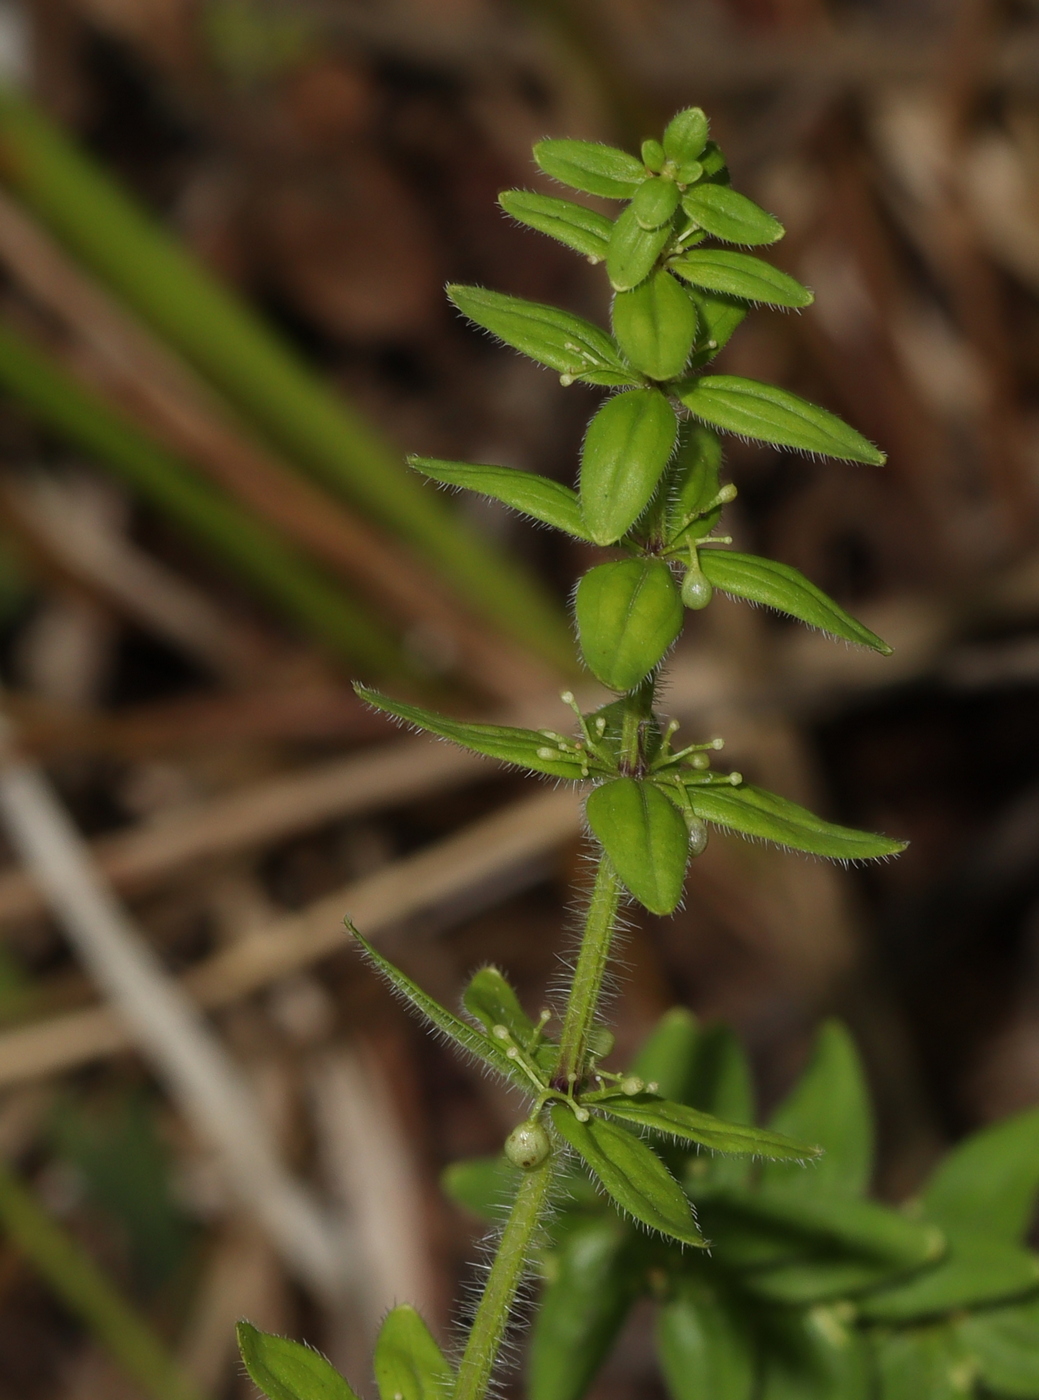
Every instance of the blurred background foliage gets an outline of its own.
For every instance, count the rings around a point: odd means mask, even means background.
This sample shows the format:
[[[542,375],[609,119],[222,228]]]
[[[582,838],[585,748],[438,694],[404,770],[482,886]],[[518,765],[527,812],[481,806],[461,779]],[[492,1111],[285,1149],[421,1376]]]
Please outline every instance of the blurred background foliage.
[[[491,345],[449,310],[445,280],[480,283],[605,321],[604,283],[570,255],[502,218],[495,196],[506,186],[540,188],[529,146],[546,133],[637,144],[681,105],[704,105],[740,186],[788,225],[776,260],[817,292],[808,314],[757,313],[723,354],[725,371],[775,381],[841,413],[891,454],[879,473],[728,443],[739,543],[797,566],[896,646],[890,661],[855,652],[721,600],[688,629],[671,696],[691,739],[725,733],[733,763],[755,780],[841,820],[911,839],[904,857],[879,869],[842,871],[717,836],[693,868],[683,912],[633,928],[626,952],[631,977],[616,1005],[621,1060],[672,1003],[735,1025],[750,1050],[766,1111],[797,1077],[822,1014],[843,1015],[863,1052],[880,1116],[879,1195],[902,1200],[953,1139],[1039,1099],[1039,16],[1031,0],[24,0],[4,0],[0,17],[0,654],[7,717],[22,752],[39,763],[163,967],[206,1008],[288,1170],[348,1238],[352,1275],[332,1297],[251,1213],[199,1120],[100,997],[5,837],[0,875],[0,1155],[16,1175],[0,1192],[0,1398],[251,1394],[233,1359],[233,1319],[308,1338],[359,1379],[384,1307],[408,1297],[442,1330],[466,1280],[475,1224],[439,1193],[438,1172],[459,1157],[496,1151],[517,1105],[426,1038],[343,947],[338,918],[348,908],[420,982],[449,1002],[481,961],[504,965],[536,1011],[556,980],[581,862],[576,808],[525,779],[392,733],[352,697],[354,676],[463,712],[562,724],[552,693],[576,678],[565,613],[584,547],[409,479],[404,452],[522,466],[569,481],[593,396]],[[595,1393],[627,1397],[659,1385],[638,1310]]]

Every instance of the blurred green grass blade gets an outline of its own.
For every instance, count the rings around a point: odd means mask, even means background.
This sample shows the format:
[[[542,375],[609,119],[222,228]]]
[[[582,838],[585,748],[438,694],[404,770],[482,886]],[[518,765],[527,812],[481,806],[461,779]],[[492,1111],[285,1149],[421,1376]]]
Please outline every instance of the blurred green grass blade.
[[[353,664],[382,676],[408,672],[393,638],[303,558],[285,545],[279,536],[194,474],[190,468],[152,441],[80,385],[47,356],[6,325],[0,324],[0,387],[15,395],[41,422],[84,451],[108,464],[148,501],[186,529],[318,641]]]
[[[145,1320],[129,1305],[79,1245],[47,1215],[34,1198],[4,1164],[0,1163],[0,1225],[17,1248],[33,1265],[58,1296],[127,1373],[153,1400],[203,1400],[202,1394],[181,1369]]]
[[[563,614],[527,572],[486,544],[406,469],[393,450],[233,293],[223,287],[31,103],[14,92],[0,89],[0,177],[29,204],[59,238],[189,359],[300,466],[346,496],[400,536],[415,544],[472,607],[565,671],[574,669],[574,650]]]

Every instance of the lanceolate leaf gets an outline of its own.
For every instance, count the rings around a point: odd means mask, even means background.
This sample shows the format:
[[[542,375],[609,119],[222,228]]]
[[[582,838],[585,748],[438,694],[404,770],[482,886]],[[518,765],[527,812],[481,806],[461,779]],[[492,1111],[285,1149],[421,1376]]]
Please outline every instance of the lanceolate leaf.
[[[620,1209],[650,1228],[687,1244],[702,1247],[706,1244],[697,1227],[687,1200],[678,1184],[655,1153],[631,1133],[602,1119],[593,1117],[586,1123],[579,1122],[569,1107],[558,1103],[551,1110],[552,1121],[562,1137],[584,1161]]]
[[[855,830],[824,821],[805,809],[776,795],[748,784],[738,786],[700,786],[690,783],[687,790],[693,811],[702,819],[747,835],[774,842],[779,845],[833,859],[846,860],[874,859],[899,853],[906,844],[880,835]]]
[[[347,926],[368,959],[397,992],[436,1029],[463,1051],[480,1060],[529,1093],[532,1088],[531,1082],[508,1056],[502,1043],[481,1032],[439,1004],[401,971],[386,959],[364,938],[347,918]]]
[[[681,203],[687,213],[702,229],[723,241],[739,245],[750,246],[774,243],[784,235],[784,229],[780,222],[746,197],[727,187],[713,184],[699,184],[686,191]]]
[[[988,1236],[1011,1244],[1023,1240],[1034,1216],[1039,1185],[1039,1108],[1033,1108],[983,1129],[967,1138],[942,1161],[926,1188],[922,1199],[928,1214],[950,1233],[977,1230],[980,1225]]]
[[[555,1255],[555,1277],[542,1295],[533,1329],[528,1360],[528,1393],[531,1400],[580,1400],[614,1341],[635,1296],[638,1278],[625,1252],[631,1231],[614,1215],[582,1222],[569,1234]]]
[[[710,125],[702,108],[690,107],[679,112],[670,120],[663,134],[663,150],[667,158],[680,164],[695,160],[703,155]]]
[[[705,510],[717,497],[719,490],[719,472],[722,456],[721,442],[716,433],[703,425],[687,420],[681,427],[680,443],[670,476],[674,484],[669,511],[669,529],[676,533],[689,518]],[[720,517],[722,507],[718,505],[687,528],[695,540],[709,533]]]
[[[672,1400],[751,1400],[755,1380],[756,1340],[748,1320],[732,1305],[695,1279],[681,1281],[677,1294],[660,1311],[657,1327],[657,1345],[661,1367]]]
[[[833,414],[785,390],[753,380],[732,376],[705,376],[677,390],[679,398],[695,416],[714,426],[739,435],[824,456],[876,465],[884,464],[885,456],[857,432]]]
[[[473,751],[529,770],[564,779],[579,780],[582,776],[581,759],[560,752],[556,741],[532,730],[487,724],[458,721],[425,709],[392,699],[365,687],[355,684],[355,691],[364,701],[418,729],[435,734]]]
[[[424,475],[442,484],[455,486],[480,493],[577,538],[587,540],[591,538],[585,525],[578,496],[572,489],[550,479],[521,470],[499,466],[471,464],[414,456],[408,458],[410,465]]]
[[[608,198],[631,199],[637,187],[648,178],[648,172],[640,161],[623,150],[606,145],[576,140],[542,140],[533,146],[534,159],[545,173],[574,189]]]
[[[578,584],[575,607],[582,654],[591,671],[605,684],[615,690],[626,691],[634,687],[659,663],[682,629],[683,613],[681,599],[670,570],[661,560],[635,558],[599,565],[588,571]]]
[[[633,365],[654,380],[666,380],[680,376],[686,367],[697,330],[696,308],[691,298],[669,273],[660,268],[635,289],[615,294],[612,312],[612,323],[617,342]]]
[[[612,230],[612,221],[597,212],[563,199],[520,190],[502,192],[498,201],[510,216],[596,261],[602,261],[606,255]]]
[[[237,1337],[243,1361],[251,1379],[270,1400],[357,1400],[355,1393],[346,1381],[318,1351],[286,1338],[262,1332],[247,1322],[238,1322]]]
[[[948,1254],[933,1268],[920,1273],[909,1280],[877,1291],[862,1299],[860,1305],[864,1317],[870,1321],[900,1323],[946,1314],[957,1309],[980,1307],[1034,1292],[1039,1284],[1039,1257],[1025,1250],[984,1234],[984,1220],[979,1220],[975,1234],[958,1233],[950,1237]]]
[[[663,393],[655,388],[644,388],[617,395],[605,402],[590,422],[582,450],[580,477],[581,504],[587,532],[596,543],[604,545],[618,541],[643,512],[653,496],[674,449],[678,428],[677,416]]]
[[[702,1031],[698,1044],[688,1096],[682,1100],[694,1107],[734,1123],[754,1124],[754,1090],[749,1060],[740,1040],[728,1026],[714,1025]],[[810,1133],[805,1140],[812,1140]]]
[[[610,337],[595,324],[552,306],[531,302],[478,287],[452,285],[447,288],[450,299],[465,316],[514,348],[565,376],[591,383],[611,386],[636,384],[637,379],[621,359]]]
[[[669,223],[654,229],[645,229],[639,222],[633,206],[628,206],[614,223],[606,263],[610,283],[616,291],[623,291],[636,286],[646,278],[653,268],[659,255],[671,237],[671,227]]]
[[[862,1196],[869,1184],[873,1162],[873,1123],[869,1095],[859,1056],[848,1030],[834,1019],[821,1027],[810,1063],[795,1087],[773,1115],[770,1126],[778,1132],[819,1143],[823,1149],[821,1160],[805,1173],[767,1165],[762,1174],[761,1186],[815,1196],[824,1191],[846,1196]]]
[[[1005,1307],[989,1309],[969,1314],[959,1322],[956,1329],[964,1350],[978,1368],[981,1379],[987,1388],[1002,1395],[1018,1397],[1036,1397],[1039,1390],[1039,1296]]]
[[[810,305],[814,299],[813,294],[794,278],[754,256],[728,250],[695,248],[668,260],[671,270],[694,286],[755,302],[779,307],[800,308]]]
[[[713,359],[728,342],[747,314],[747,305],[735,298],[696,290],[690,287],[688,293],[697,310],[699,330],[691,363],[691,368],[698,368]]]
[[[671,913],[681,899],[689,853],[689,838],[686,823],[671,802],[651,784],[623,776],[599,786],[588,797],[586,810],[589,824],[630,892],[651,912],[661,915]]]
[[[499,970],[491,965],[479,970],[471,979],[463,995],[463,1004],[468,1013],[481,1022],[489,1034],[497,1024],[506,1027],[516,1042],[525,1047],[534,1035],[534,1025],[523,1010],[514,990]]]
[[[377,1339],[374,1354],[374,1370],[381,1400],[447,1400],[454,1381],[453,1371],[420,1315],[413,1307],[405,1304],[392,1309],[384,1320]]]
[[[631,1123],[724,1153],[803,1162],[817,1156],[820,1150],[813,1145],[796,1141],[780,1133],[745,1125],[732,1124],[683,1104],[672,1102],[647,1093],[634,1096],[614,1095],[597,1102],[597,1106],[602,1112]]]
[[[851,642],[868,647],[884,655],[891,655],[891,647],[855,619],[793,567],[776,561],[726,550],[710,549],[700,553],[700,568],[715,587],[726,593],[758,603],[794,617],[811,626]]]

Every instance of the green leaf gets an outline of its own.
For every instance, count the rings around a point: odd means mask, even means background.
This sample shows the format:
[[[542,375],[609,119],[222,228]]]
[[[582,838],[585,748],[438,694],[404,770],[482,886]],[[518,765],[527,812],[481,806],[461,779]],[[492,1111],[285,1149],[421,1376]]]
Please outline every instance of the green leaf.
[[[526,769],[562,779],[579,780],[582,776],[582,759],[559,751],[557,742],[536,731],[506,726],[458,721],[417,706],[394,700],[364,686],[355,685],[355,691],[366,703],[418,729],[435,734],[470,750]],[[593,768],[598,766],[590,759]]]
[[[475,973],[463,994],[463,1006],[490,1034],[496,1025],[505,1026],[516,1042],[523,1046],[530,1044],[535,1032],[534,1024],[523,1010],[514,990],[499,969],[493,966],[485,966]]]
[[[697,1047],[692,1079],[684,1102],[733,1123],[754,1124],[754,1090],[748,1058],[737,1036],[728,1026],[714,1025],[702,1030]]]
[[[533,148],[534,159],[540,168],[551,177],[577,190],[607,198],[631,199],[637,187],[647,179],[647,171],[640,161],[623,150],[602,144],[568,139],[549,140],[537,142]]]
[[[295,1341],[263,1332],[244,1321],[237,1324],[237,1338],[244,1364],[255,1385],[271,1400],[357,1400],[355,1393],[346,1381],[320,1353]]]
[[[949,1327],[931,1327],[924,1329],[914,1329],[876,1337],[874,1345],[880,1384],[880,1400],[970,1400],[974,1393],[973,1370],[955,1331]]]
[[[611,338],[593,323],[552,306],[528,301],[482,288],[454,284],[447,287],[448,297],[466,317],[512,347],[570,379],[608,386],[628,385],[639,382],[621,359]]]
[[[554,1256],[555,1274],[540,1298],[528,1355],[528,1393],[531,1400],[581,1400],[620,1330],[634,1297],[637,1281],[625,1251],[630,1234],[619,1219],[609,1216],[582,1222],[573,1229]]]
[[[966,1139],[944,1158],[922,1194],[925,1211],[949,1232],[972,1231],[983,1221],[985,1233],[991,1238],[1008,1243],[1022,1242],[1034,1217],[1039,1180],[1039,1108],[1032,1108],[981,1130]]]
[[[572,489],[545,477],[516,469],[492,465],[472,464],[414,456],[408,458],[409,464],[424,475],[442,484],[460,487],[485,495],[535,519],[583,540],[590,539],[584,521],[578,496]]]
[[[615,1095],[596,1101],[596,1106],[603,1112],[627,1122],[723,1153],[803,1162],[818,1155],[816,1147],[766,1129],[731,1123],[683,1104],[670,1102],[648,1092],[632,1096]]]
[[[403,999],[407,1002],[438,1031],[464,1052],[481,1061],[529,1094],[532,1088],[531,1081],[507,1055],[501,1043],[477,1030],[434,1000],[400,970],[386,959],[364,938],[347,917],[346,923],[350,932],[360,945],[367,959]]]
[[[746,1318],[729,1303],[697,1280],[681,1280],[677,1295],[665,1303],[659,1313],[656,1334],[657,1348],[662,1372],[672,1400],[751,1400],[754,1384],[756,1341]]]
[[[407,1304],[394,1307],[383,1320],[374,1351],[374,1371],[381,1400],[443,1400],[450,1394],[454,1381],[454,1373],[418,1312]]]
[[[838,1306],[819,1306],[803,1312],[788,1309],[774,1310],[764,1329],[762,1366],[756,1400],[873,1400],[873,1381],[866,1341],[849,1323]],[[922,1393],[916,1400],[931,1400]]]
[[[646,230],[655,230],[670,222],[678,208],[679,202],[679,189],[673,180],[655,177],[650,177],[636,191],[632,200],[632,208],[639,226]]]
[[[977,1367],[981,1379],[987,1388],[1003,1395],[1025,1398],[1039,1396],[1039,1296],[1008,1307],[990,1309],[969,1314],[955,1326],[964,1350]]]
[[[783,237],[785,230],[779,221],[745,196],[727,187],[714,184],[698,184],[686,192],[682,199],[682,207],[692,220],[708,233],[723,241],[744,246],[771,244]]]
[[[441,1173],[440,1184],[446,1195],[455,1203],[485,1221],[498,1221],[506,1216],[515,1196],[521,1173],[504,1155],[466,1159],[452,1164]]]
[[[869,1321],[901,1323],[943,1314],[962,1308],[974,1308],[1033,1292],[1039,1282],[1039,1259],[1034,1254],[984,1233],[984,1220],[979,1217],[977,1233],[969,1235],[962,1230],[950,1236],[948,1253],[935,1267],[903,1283],[882,1289],[860,1301],[861,1314]]]
[[[592,672],[606,685],[615,690],[628,691],[638,684],[662,659],[679,634],[684,619],[681,598],[668,566],[659,560],[636,558],[601,564],[588,571],[579,582],[574,603],[582,655]]]
[[[730,185],[730,176],[724,155],[715,141],[709,140],[706,144],[699,158],[703,173],[702,177],[705,183],[710,183],[724,185]]]
[[[701,569],[714,586],[724,592],[775,609],[834,636],[872,649],[884,655],[890,655],[893,649],[869,629],[855,619],[793,567],[776,561],[726,550],[712,550],[699,555]]]
[[[673,272],[696,287],[776,307],[801,308],[812,305],[814,294],[794,278],[755,256],[728,250],[693,248],[670,259],[668,265]]]
[[[670,120],[663,134],[663,151],[668,160],[681,164],[696,160],[704,153],[710,124],[702,108],[690,107],[679,112]]]
[[[678,420],[665,395],[656,388],[643,388],[616,395],[602,405],[589,424],[582,450],[580,473],[580,497],[585,524],[590,537],[602,546],[619,540],[643,512],[653,496],[673,452],[678,432]]]
[[[499,194],[499,202],[506,213],[520,222],[551,237],[597,262],[606,258],[613,222],[603,215],[567,200],[521,190],[512,190]]]
[[[557,1103],[551,1110],[552,1120],[560,1135],[581,1158],[619,1208],[652,1230],[690,1245],[704,1247],[706,1243],[698,1230],[687,1199],[658,1156],[635,1136],[603,1119],[594,1117],[585,1123],[579,1122],[570,1107]]]
[[[701,786],[690,783],[686,788],[694,813],[702,819],[751,837],[774,842],[779,845],[837,860],[863,860],[880,858],[900,852],[907,844],[880,835],[855,830],[824,821],[807,810],[777,795],[747,784],[736,787],[725,785]]]
[[[696,1017],[684,1007],[674,1007],[663,1014],[650,1034],[643,1043],[631,1067],[631,1073],[650,1083],[656,1083],[661,1097],[679,1102],[685,1102],[697,1060],[697,1049],[700,1034]]]
[[[672,230],[670,222],[658,228],[646,230],[639,222],[634,207],[629,205],[614,222],[606,262],[607,274],[614,290],[621,291],[635,287],[648,276],[671,236]]]
[[[588,822],[627,888],[650,912],[660,915],[670,914],[681,900],[689,854],[689,834],[684,818],[653,784],[622,776],[594,789],[587,799],[586,809]]]
[[[614,335],[621,349],[634,366],[654,380],[668,380],[683,373],[689,359],[697,329],[696,308],[691,298],[669,273],[659,268],[635,289],[616,293],[613,303],[612,320]]]
[[[883,453],[835,415],[775,386],[733,376],[705,376],[676,391],[681,401],[695,416],[720,429],[753,439],[839,459],[881,466],[886,459]]]
[[[862,1196],[868,1188],[873,1164],[873,1123],[869,1093],[856,1047],[846,1028],[834,1019],[821,1027],[810,1063],[798,1083],[769,1120],[771,1128],[786,1135],[819,1143],[825,1155],[807,1172],[794,1172],[786,1168],[765,1166],[760,1183],[764,1189],[793,1190],[802,1194],[835,1193],[844,1196]]]
[[[735,298],[689,289],[687,293],[697,309],[699,331],[690,368],[696,369],[712,360],[728,342],[748,313],[747,305]]]

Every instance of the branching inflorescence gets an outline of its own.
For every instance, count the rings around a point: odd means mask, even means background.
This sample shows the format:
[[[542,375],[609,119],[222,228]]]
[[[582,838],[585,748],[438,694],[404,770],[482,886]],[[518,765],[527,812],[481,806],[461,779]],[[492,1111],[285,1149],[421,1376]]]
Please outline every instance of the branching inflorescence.
[[[448,295],[469,320],[562,378],[612,390],[592,418],[583,444],[577,490],[520,470],[415,457],[411,466],[437,483],[480,492],[542,523],[610,551],[577,585],[574,608],[582,658],[592,674],[619,697],[586,715],[567,694],[576,717],[572,733],[463,722],[361,689],[364,698],[393,717],[480,753],[555,779],[588,784],[585,815],[597,845],[597,867],[559,1036],[550,1038],[548,1012],[532,1022],[498,969],[482,968],[464,993],[465,1019],[439,1005],[356,934],[367,958],[435,1029],[527,1096],[530,1110],[504,1147],[514,1175],[513,1200],[459,1366],[449,1366],[414,1310],[394,1309],[379,1339],[374,1366],[384,1400],[431,1400],[449,1390],[461,1400],[483,1400],[493,1374],[513,1301],[557,1175],[576,1158],[614,1209],[660,1240],[695,1248],[705,1245],[689,1196],[671,1168],[677,1144],[734,1156],[803,1161],[817,1154],[812,1145],[690,1106],[636,1070],[615,1074],[600,1067],[613,1041],[595,1022],[620,907],[630,897],[658,916],[672,913],[682,897],[688,861],[704,850],[711,825],[823,857],[856,861],[894,854],[900,842],[836,825],[710,764],[721,740],[675,746],[675,728],[655,712],[660,668],[682,629],[684,610],[706,608],[715,590],[778,610],[840,638],[887,654],[889,648],[794,568],[733,550],[715,528],[736,487],[720,483],[721,432],[822,456],[880,465],[884,455],[840,419],[787,391],[748,379],[704,372],[754,304],[801,309],[812,294],[791,276],[738,248],[775,243],[784,231],[776,219],[730,187],[726,165],[700,108],[689,108],[635,156],[608,146],[568,140],[543,140],[533,154],[543,172],[578,191],[624,203],[615,221],[570,200],[518,190],[500,196],[508,215],[605,266],[613,290],[612,333],[565,311],[477,287],[452,286]],[[255,1381],[277,1400],[319,1394],[286,1380],[295,1345],[245,1329],[242,1348]],[[352,1394],[331,1370],[323,1396]]]

